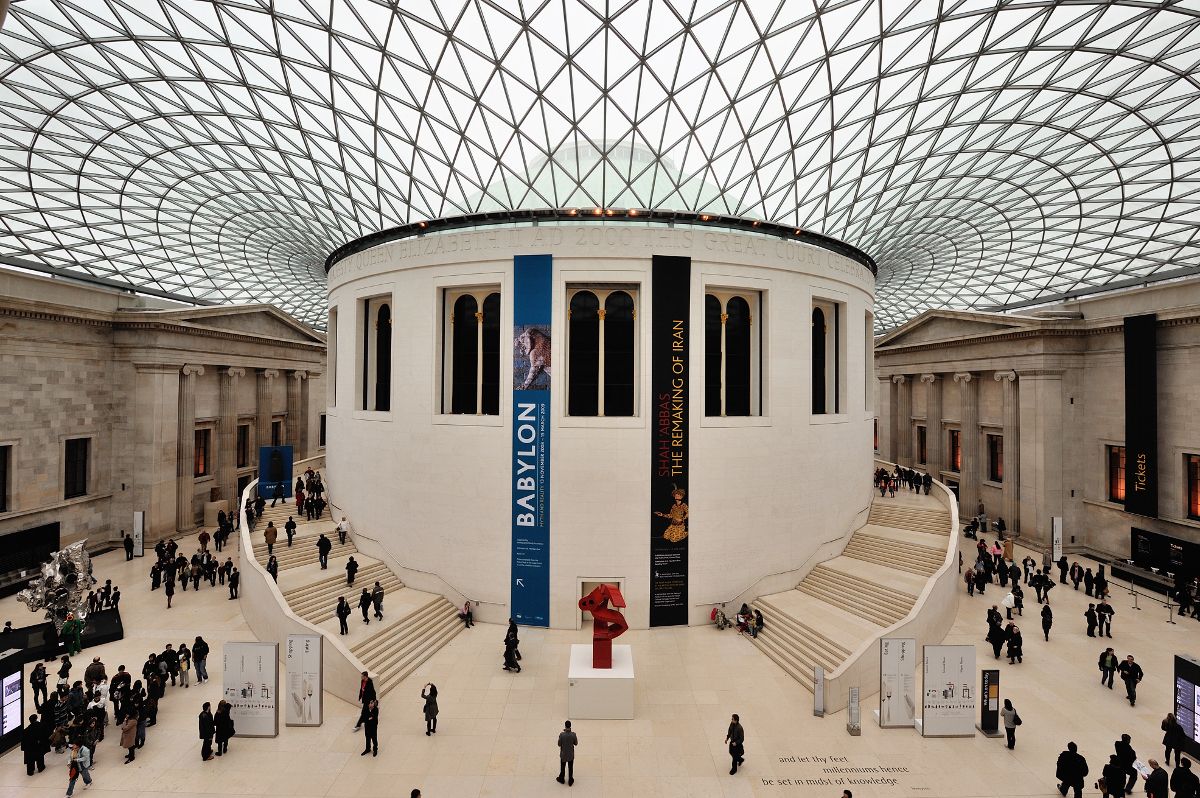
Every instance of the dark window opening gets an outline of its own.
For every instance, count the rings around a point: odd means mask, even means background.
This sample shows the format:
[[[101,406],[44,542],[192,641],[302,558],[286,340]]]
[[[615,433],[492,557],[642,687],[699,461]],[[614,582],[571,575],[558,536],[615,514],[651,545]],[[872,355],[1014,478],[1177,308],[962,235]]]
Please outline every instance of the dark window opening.
[[[634,300],[626,291],[615,291],[606,297],[604,320],[604,402],[603,415],[608,416],[634,416],[634,365],[635,359]]]
[[[725,398],[724,415],[729,416],[751,416],[751,310],[748,302],[741,297],[735,296],[728,301],[725,325]]]
[[[388,304],[382,304],[379,309],[376,320],[375,399],[374,411],[390,411],[391,342],[392,326],[390,308]]]
[[[1126,487],[1125,478],[1125,458],[1126,450],[1124,446],[1107,446],[1107,498],[1109,502],[1124,503]]]
[[[250,424],[239,424],[237,428],[236,455],[236,467],[241,468],[249,466],[250,438]]]
[[[453,306],[452,331],[451,414],[475,414],[477,410],[476,382],[477,378],[479,322],[476,317],[478,306],[475,298],[469,295],[464,295],[457,298]]]
[[[988,480],[994,482],[1003,482],[1003,440],[1002,436],[988,434],[987,439],[988,465]]]
[[[194,477],[200,477],[207,476],[210,472],[210,453],[211,429],[196,429],[194,433]]]
[[[827,410],[826,397],[827,393],[826,356],[826,320],[822,308],[813,308],[812,317],[812,349],[811,353],[812,385],[812,414],[825,414]]]
[[[568,416],[596,416],[599,411],[598,391],[599,369],[599,301],[595,294],[588,291],[579,291],[572,296],[569,309],[568,333],[569,337],[568,356]]]
[[[78,438],[65,440],[65,465],[64,498],[69,499],[85,495],[88,491],[88,463],[90,438]]]

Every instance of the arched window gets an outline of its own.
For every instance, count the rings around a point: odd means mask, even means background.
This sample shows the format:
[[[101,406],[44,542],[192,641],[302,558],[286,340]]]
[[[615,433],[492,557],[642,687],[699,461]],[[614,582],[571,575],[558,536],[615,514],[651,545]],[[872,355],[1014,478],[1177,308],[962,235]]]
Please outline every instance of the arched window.
[[[500,366],[500,323],[501,297],[494,287],[446,288],[442,297],[446,320],[443,332],[443,369],[441,412],[462,415],[495,415],[499,413]]]
[[[455,299],[451,320],[452,349],[451,404],[451,414],[473,414],[477,412],[477,399],[476,382],[478,366],[479,323],[476,318],[478,304],[473,296],[466,294]]]
[[[382,411],[390,411],[391,334],[392,328],[390,306],[385,303],[380,305],[376,318],[375,398],[373,410]]]
[[[811,355],[812,383],[812,414],[825,414],[827,386],[826,381],[826,321],[824,311],[819,307],[815,307],[812,312],[812,332]]]
[[[614,291],[606,297],[604,310],[601,315],[601,335],[603,358],[602,394],[603,404],[599,414],[606,416],[634,416],[635,327],[634,299],[625,291]]]
[[[570,299],[568,330],[568,416],[597,416],[599,409],[598,389],[599,381],[599,301],[596,295],[590,291],[576,291]]]
[[[754,291],[739,291],[731,289],[710,289],[705,296],[705,416],[761,416],[761,378],[762,370],[759,335],[754,326],[755,311],[761,303],[761,293]]]

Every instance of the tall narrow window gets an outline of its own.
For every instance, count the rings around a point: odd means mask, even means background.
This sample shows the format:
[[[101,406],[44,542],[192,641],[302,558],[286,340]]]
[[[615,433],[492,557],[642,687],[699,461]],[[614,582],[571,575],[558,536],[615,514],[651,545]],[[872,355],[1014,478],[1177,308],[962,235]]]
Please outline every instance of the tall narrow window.
[[[725,343],[725,386],[724,409],[726,416],[749,416],[753,414],[751,408],[752,384],[752,317],[750,303],[743,296],[733,296],[726,302]]]
[[[720,416],[723,410],[722,395],[723,360],[722,349],[722,318],[724,310],[721,301],[713,294],[705,294],[705,415],[710,416]]]
[[[924,464],[928,462],[927,451],[927,427],[924,425],[917,425],[916,429],[917,441],[917,463]]]
[[[446,325],[443,330],[443,377],[442,412],[473,415],[477,414],[496,415],[499,411],[500,367],[500,295],[493,287],[448,289],[443,292],[443,306],[446,316]]]
[[[952,429],[948,431],[948,455],[949,470],[956,472],[961,472],[962,462],[961,431],[957,429]]]
[[[389,296],[359,300],[361,327],[358,351],[360,365],[361,399],[360,409],[376,411],[390,411],[392,350],[392,311]]]
[[[1003,482],[1003,437],[1000,435],[990,434],[986,436],[986,442],[988,458],[988,480],[997,483]]]
[[[761,302],[760,292],[729,289],[710,289],[705,296],[705,415],[710,416],[749,416],[761,414],[761,368],[759,336],[754,320]]]
[[[210,472],[211,462],[210,455],[211,429],[205,428],[195,430],[194,435],[194,477],[200,477],[207,476]]]
[[[276,447],[282,445],[283,431],[283,420],[273,420],[271,423],[271,445]]]
[[[876,417],[873,421],[873,448],[876,453],[879,449],[879,423]]]
[[[842,329],[845,309],[844,303],[823,299],[813,301],[811,343],[812,394],[812,414],[834,414],[843,412],[845,389],[845,335]]]
[[[326,445],[326,440],[327,418],[326,414],[322,413],[319,417],[318,447],[323,449]]]
[[[567,395],[567,414],[573,416],[633,416],[636,411],[637,336],[636,319],[636,290],[631,287],[616,286],[568,287]]]
[[[1185,471],[1187,479],[1187,501],[1186,514],[1189,519],[1200,520],[1200,455],[1188,454],[1185,458]]]
[[[1125,478],[1125,458],[1126,450],[1124,446],[1106,446],[1107,462],[1107,500],[1111,502],[1124,503],[1126,487]]]
[[[390,306],[385,303],[380,306],[376,318],[375,336],[376,340],[376,356],[375,401],[373,409],[379,411],[385,411],[390,410],[391,347],[392,321]]]
[[[13,447],[9,445],[0,446],[0,513],[8,512],[10,509],[10,499],[11,487],[10,483],[11,467],[11,462]]]
[[[89,451],[90,438],[77,438],[65,440],[64,451],[65,470],[64,477],[64,500],[86,495],[88,490]]]
[[[236,455],[236,468],[248,467],[249,463],[249,456],[250,424],[239,424],[237,428]]]

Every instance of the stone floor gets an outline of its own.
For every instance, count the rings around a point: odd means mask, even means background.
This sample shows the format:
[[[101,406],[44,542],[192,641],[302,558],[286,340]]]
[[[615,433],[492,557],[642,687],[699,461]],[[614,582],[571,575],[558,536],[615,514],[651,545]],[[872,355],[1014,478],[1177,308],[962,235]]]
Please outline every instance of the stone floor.
[[[1161,755],[1159,721],[1171,704],[1171,654],[1200,649],[1200,624],[1190,620],[1169,626],[1165,609],[1142,598],[1143,611],[1133,611],[1131,597],[1115,589],[1115,645],[1119,654],[1134,653],[1147,672],[1137,708],[1130,708],[1121,691],[1101,688],[1094,664],[1103,644],[1084,635],[1085,596],[1061,585],[1051,593],[1057,620],[1049,643],[1043,642],[1032,591],[1025,617],[1026,658],[1020,666],[1000,662],[1002,695],[1013,699],[1024,720],[1015,751],[1007,751],[1001,738],[923,739],[911,730],[879,730],[871,720],[872,699],[864,703],[861,737],[847,736],[845,712],[815,719],[811,696],[746,640],[711,627],[629,632],[622,641],[633,645],[638,676],[638,718],[632,721],[578,721],[576,796],[838,796],[848,786],[856,796],[1054,796],[1054,759],[1073,738],[1097,775],[1119,733],[1129,731],[1141,758]],[[221,588],[176,594],[173,609],[166,611],[163,593],[149,593],[148,559],[127,564],[120,552],[97,557],[96,573],[121,585],[126,638],[77,657],[75,674],[98,653],[112,672],[119,663],[138,671],[148,652],[202,634],[213,647],[209,685],[170,689],[137,762],[126,766],[112,733],[100,746],[92,795],[149,798],[209,795],[406,796],[414,785],[428,798],[558,795],[556,738],[567,709],[565,674],[571,643],[586,642],[587,632],[522,630],[523,674],[511,675],[500,670],[502,627],[481,624],[459,636],[384,700],[378,758],[360,757],[362,738],[351,731],[357,709],[326,694],[324,727],[312,729],[283,728],[275,739],[233,739],[228,757],[202,764],[195,721],[201,701],[219,699],[221,643],[250,637],[235,602]],[[0,797],[55,798],[66,791],[66,758],[50,754],[47,772],[26,778],[19,750],[0,758]],[[984,598],[959,595],[959,615],[947,643],[976,643],[981,668],[994,662],[984,636],[986,607],[1003,596],[995,587]],[[740,713],[746,732],[746,765],[732,777],[722,738],[731,712]],[[427,680],[439,686],[441,711],[438,735],[425,737],[419,692]],[[24,626],[33,618],[13,597],[0,600],[0,617]],[[828,773],[825,768],[888,768],[855,777]],[[895,780],[884,785],[824,783],[840,778]]]

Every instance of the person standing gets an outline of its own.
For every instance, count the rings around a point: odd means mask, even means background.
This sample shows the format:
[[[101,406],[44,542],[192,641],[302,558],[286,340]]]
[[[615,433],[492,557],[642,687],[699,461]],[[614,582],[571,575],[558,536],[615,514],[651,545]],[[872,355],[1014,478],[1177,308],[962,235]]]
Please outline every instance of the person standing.
[[[1126,683],[1127,697],[1132,707],[1136,705],[1136,688],[1144,676],[1141,666],[1134,661],[1134,656],[1130,653],[1118,668],[1122,679]]]
[[[371,600],[374,610],[375,618],[381,622],[383,619],[382,609],[384,596],[384,590],[379,581],[376,581],[371,592]]]
[[[190,688],[190,676],[192,655],[185,643],[181,643],[178,648],[179,668],[180,684],[186,688]]]
[[[378,730],[379,714],[378,699],[373,699],[365,706],[362,720],[365,738],[365,749],[360,755],[364,756],[370,753],[374,756],[378,756]]]
[[[134,545],[133,538],[122,531],[122,545],[125,552],[127,562],[133,560]]]
[[[274,555],[271,555],[265,567],[265,569],[272,577],[275,582],[278,583],[278,577],[279,565],[277,559]]]
[[[1050,606],[1048,604],[1043,606],[1041,613],[1042,626],[1045,638],[1048,642],[1050,630],[1053,624],[1053,613]]]
[[[1113,679],[1119,663],[1113,648],[1109,647],[1104,650],[1101,654],[1098,661],[1098,667],[1102,674],[1101,681],[1101,685],[1107,685],[1110,690],[1113,689]]]
[[[229,600],[234,600],[238,598],[238,592],[240,584],[240,571],[234,566],[229,573],[228,581],[229,593],[230,593]]]
[[[49,734],[50,730],[46,728],[46,724],[39,721],[37,715],[31,715],[23,733],[20,745],[28,776],[34,776],[35,770],[39,773],[45,770],[45,755],[49,750]]]
[[[437,687],[431,683],[428,683],[421,693],[421,697],[425,700],[423,712],[426,723],[426,736],[436,733],[437,717],[438,713],[437,694]]]
[[[1094,603],[1089,603],[1088,608],[1084,614],[1087,624],[1087,636],[1095,638],[1098,621],[1098,616]]]
[[[1087,596],[1093,596],[1094,580],[1094,576],[1090,567],[1086,567],[1084,573],[1083,580]]]
[[[573,732],[571,723],[568,719],[564,724],[564,730],[559,734],[557,743],[560,754],[560,772],[556,780],[560,784],[564,783],[564,775],[568,776],[566,783],[570,786],[574,784],[573,772],[574,754],[575,748],[578,744],[578,736]]]
[[[1187,738],[1183,728],[1178,722],[1173,713],[1168,713],[1160,725],[1164,733],[1162,743],[1165,749],[1164,763],[1169,766],[1172,752],[1174,750],[1176,767],[1180,767],[1180,758],[1182,745],[1186,742]]]
[[[1010,699],[1004,699],[1004,707],[1000,713],[1003,719],[1004,726],[1007,739],[1007,747],[1011,750],[1015,748],[1015,730],[1018,725],[1021,725],[1021,720],[1019,715],[1013,706]]]
[[[1074,790],[1074,798],[1081,798],[1085,778],[1088,774],[1088,766],[1085,758],[1077,753],[1077,746],[1075,742],[1069,742],[1066,750],[1060,753],[1057,761],[1056,772],[1056,777],[1060,782],[1058,790],[1065,797],[1069,790]]]
[[[209,678],[206,669],[206,662],[210,649],[208,644],[204,641],[202,637],[197,636],[194,641],[192,648],[192,657],[195,667],[198,684],[207,682]]]
[[[344,635],[348,635],[348,627],[347,620],[351,613],[351,609],[344,596],[339,598],[337,607],[335,611],[336,616],[339,622],[339,634]]]
[[[1056,563],[1059,570],[1059,584],[1067,584],[1069,566],[1067,558],[1064,553]]]
[[[346,563],[345,568],[347,575],[347,586],[353,586],[356,574],[359,566],[352,554]]]
[[[1023,650],[1023,638],[1019,628],[1015,624],[1011,624],[1005,635],[1008,646],[1008,655],[1010,664],[1014,664],[1022,662]]]
[[[124,762],[127,764],[135,760],[135,754],[137,743],[138,721],[136,707],[126,716],[120,725],[121,736],[120,739],[120,746],[128,750]]]
[[[48,691],[47,687],[48,677],[47,671],[44,663],[37,663],[30,674],[29,680],[33,693],[33,697],[35,706],[40,706],[48,700]]]
[[[164,592],[167,599],[167,608],[170,609],[172,605],[172,601],[175,590],[175,579],[169,572],[164,583]]]
[[[1162,768],[1156,759],[1150,758],[1147,763],[1151,769],[1151,773],[1146,780],[1145,791],[1148,798],[1170,798],[1168,790],[1169,788],[1169,780],[1167,772]]]
[[[358,721],[353,729],[357,732],[360,729],[366,716],[368,705],[377,698],[377,694],[372,680],[369,676],[368,671],[363,671],[361,674],[360,689],[358,693],[358,698],[362,707]]]
[[[219,702],[214,721],[216,744],[216,756],[221,756],[228,752],[229,739],[235,734],[235,728],[231,713],[232,705],[228,702],[223,700]]]
[[[199,737],[202,741],[202,748],[201,753],[202,761],[209,761],[214,758],[212,744],[215,733],[215,720],[211,711],[211,706],[209,702],[204,702],[198,717],[198,723]]]
[[[1109,757],[1109,762],[1103,768],[1101,777],[1105,784],[1104,788],[1101,792],[1102,796],[1109,796],[1113,798],[1125,798],[1125,783],[1126,775],[1125,770],[1118,755],[1114,754]]]
[[[1195,798],[1200,791],[1200,780],[1191,768],[1191,761],[1187,758],[1182,758],[1171,775],[1169,787],[1175,794],[1175,798]]]
[[[85,786],[91,786],[92,780],[90,773],[91,761],[91,752],[86,746],[76,742],[71,747],[69,762],[69,782],[66,792],[67,798],[72,795],[78,778],[82,777]]]
[[[1127,782],[1123,784],[1121,780],[1108,782],[1109,790],[1113,790],[1114,784],[1123,787],[1122,793],[1132,792],[1137,782],[1138,773],[1134,766],[1137,759],[1136,751],[1132,747],[1130,734],[1122,734],[1120,739],[1114,743],[1114,750],[1123,776],[1127,776]]]
[[[359,598],[358,606],[361,611],[364,624],[369,624],[369,614],[372,604],[371,595],[364,586]]]
[[[322,570],[328,569],[328,557],[332,547],[331,541],[322,532],[316,544],[318,551],[320,566]]]
[[[744,730],[740,723],[739,715],[732,714],[725,741],[728,745],[728,750],[731,757],[731,775],[736,774],[738,768],[744,761]]]
[[[285,524],[285,531],[287,539],[287,547],[291,548],[297,527],[297,524],[292,516],[288,516],[288,520]]]
[[[277,540],[278,534],[278,529],[274,526],[273,521],[269,521],[264,533],[264,537],[267,547],[268,555],[273,555],[273,547]]]
[[[1097,606],[1096,611],[1099,623],[1098,636],[1105,636],[1111,638],[1112,617],[1115,615],[1115,610],[1103,597],[1101,601]]]

